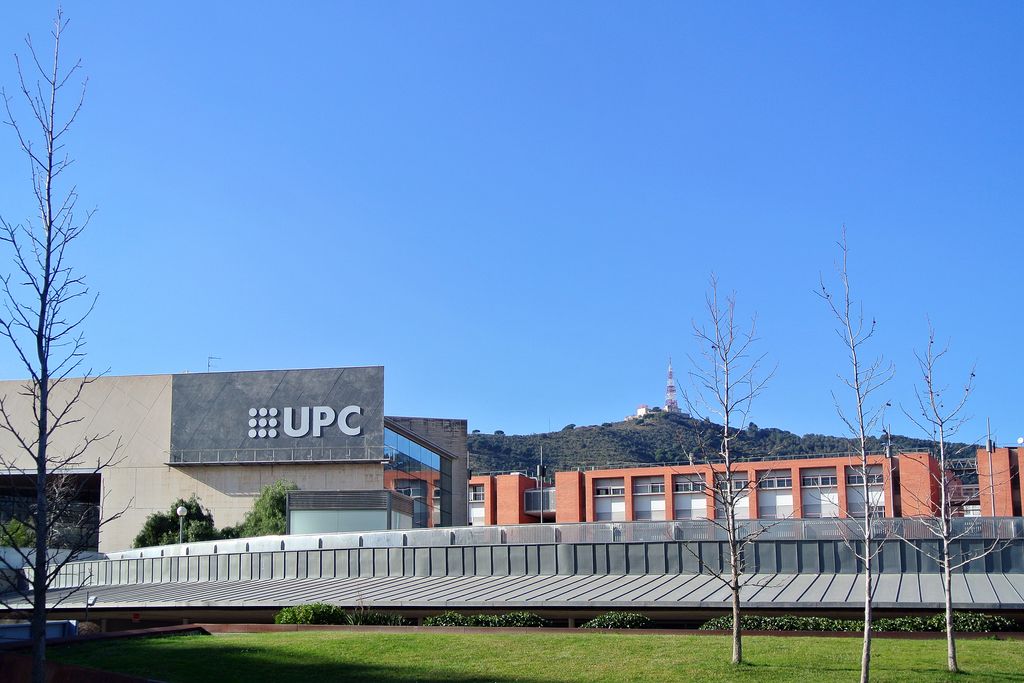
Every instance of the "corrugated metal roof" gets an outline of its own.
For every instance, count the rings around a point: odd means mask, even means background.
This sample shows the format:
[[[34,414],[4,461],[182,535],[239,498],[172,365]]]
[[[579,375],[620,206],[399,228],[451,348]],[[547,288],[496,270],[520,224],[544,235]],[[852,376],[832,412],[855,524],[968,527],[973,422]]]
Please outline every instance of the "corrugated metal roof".
[[[729,590],[713,576],[693,574],[642,574],[638,575],[442,576],[365,577],[338,579],[286,579],[92,586],[87,593],[97,598],[96,608],[138,609],[151,608],[272,608],[321,600],[343,606],[419,609],[479,608],[500,609],[708,609],[728,606]],[[834,609],[857,608],[862,604],[861,576],[850,574],[757,574],[745,576],[744,597],[747,607],[781,609]],[[1024,609],[1024,576],[1017,574],[977,574],[954,576],[954,607],[961,609]],[[938,574],[882,574],[875,578],[875,607],[883,609],[939,609],[944,601]],[[61,608],[84,608],[85,590],[73,594],[69,591],[51,591],[52,602],[64,598]]]

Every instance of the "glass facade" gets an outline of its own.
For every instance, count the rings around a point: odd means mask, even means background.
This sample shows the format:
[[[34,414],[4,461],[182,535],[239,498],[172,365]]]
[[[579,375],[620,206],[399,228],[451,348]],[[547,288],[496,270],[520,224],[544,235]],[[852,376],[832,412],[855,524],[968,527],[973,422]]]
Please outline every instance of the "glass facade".
[[[414,503],[413,528],[438,526],[450,526],[452,522],[452,507],[451,480],[452,464],[450,459],[411,439],[389,428],[384,428],[384,450],[385,466],[384,487],[411,497]]]

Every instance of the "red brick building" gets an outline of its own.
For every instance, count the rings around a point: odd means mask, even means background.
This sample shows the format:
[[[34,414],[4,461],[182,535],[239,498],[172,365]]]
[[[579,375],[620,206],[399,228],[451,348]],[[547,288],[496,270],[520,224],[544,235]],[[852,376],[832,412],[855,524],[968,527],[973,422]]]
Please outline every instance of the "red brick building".
[[[553,484],[539,490],[537,479],[521,473],[473,476],[469,481],[470,524],[477,525],[532,523],[543,521],[570,522],[703,519],[720,517],[724,510],[714,495],[716,480],[721,481],[723,467],[704,464],[597,469],[557,472]],[[861,516],[866,506],[882,517],[934,516],[940,504],[938,463],[928,453],[905,453],[889,457],[873,454],[865,474],[857,457],[800,457],[744,462],[734,466],[734,477],[747,492],[736,507],[739,517],[769,519]],[[962,485],[959,478],[948,472],[956,505],[966,515],[1020,516],[1023,480],[1018,461],[1021,448],[997,448],[990,454],[981,448],[977,455],[977,484]],[[863,492],[863,478],[866,474],[870,488],[866,501]]]

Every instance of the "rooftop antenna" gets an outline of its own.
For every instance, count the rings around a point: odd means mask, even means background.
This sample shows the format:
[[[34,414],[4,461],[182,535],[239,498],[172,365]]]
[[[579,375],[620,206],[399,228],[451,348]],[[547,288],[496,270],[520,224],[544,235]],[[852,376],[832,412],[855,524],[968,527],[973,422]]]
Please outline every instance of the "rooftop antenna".
[[[994,489],[994,477],[992,460],[993,442],[991,436],[991,429],[990,418],[986,418],[987,427],[986,448],[988,466],[991,509],[992,516],[996,516],[996,505]]]
[[[676,396],[676,387],[673,370],[671,356],[669,358],[665,403],[664,412],[679,413],[679,408]]]
[[[207,359],[207,372],[211,372],[213,367],[213,361],[217,360],[221,360],[223,358],[217,356],[209,355]]]

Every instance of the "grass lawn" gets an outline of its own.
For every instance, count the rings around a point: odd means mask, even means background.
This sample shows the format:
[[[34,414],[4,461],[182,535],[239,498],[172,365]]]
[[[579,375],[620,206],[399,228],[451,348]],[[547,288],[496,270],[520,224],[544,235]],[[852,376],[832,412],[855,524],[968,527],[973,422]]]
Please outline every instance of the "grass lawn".
[[[256,634],[196,635],[88,643],[50,649],[49,656],[55,660],[182,683],[253,681],[324,683],[331,681],[668,681],[789,681],[834,683],[857,680],[861,640],[854,638],[745,637],[745,666],[729,666],[730,641],[724,636],[625,635],[605,633],[441,634],[421,633],[289,632]],[[941,640],[878,639],[873,643],[873,681],[1024,681],[1024,641],[968,640],[959,641],[960,662],[968,675],[950,676],[945,671],[945,643]]]

